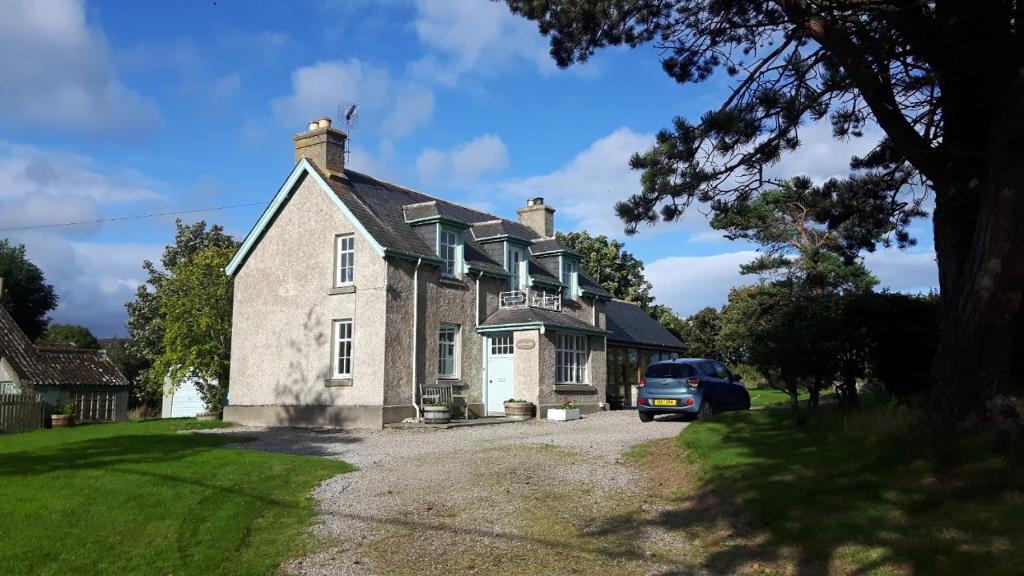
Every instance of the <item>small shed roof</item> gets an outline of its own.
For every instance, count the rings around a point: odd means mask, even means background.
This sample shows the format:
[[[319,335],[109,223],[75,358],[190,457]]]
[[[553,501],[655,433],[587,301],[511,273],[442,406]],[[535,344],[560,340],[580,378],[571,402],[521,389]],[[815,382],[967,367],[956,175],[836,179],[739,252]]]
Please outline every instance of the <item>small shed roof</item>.
[[[16,372],[20,380],[30,386],[125,386],[129,383],[101,350],[89,350],[63,346],[37,346],[30,341],[7,311],[0,305],[0,358],[4,358]]]

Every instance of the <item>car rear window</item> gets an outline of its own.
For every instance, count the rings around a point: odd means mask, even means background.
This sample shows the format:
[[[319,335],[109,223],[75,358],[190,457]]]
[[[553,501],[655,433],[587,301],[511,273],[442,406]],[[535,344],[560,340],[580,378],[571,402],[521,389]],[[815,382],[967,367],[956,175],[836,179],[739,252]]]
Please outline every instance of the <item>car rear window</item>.
[[[685,378],[695,375],[692,366],[686,364],[664,363],[662,364],[653,364],[649,366],[645,374],[645,378]]]
[[[666,378],[670,377],[670,364],[652,364],[646,369],[645,377],[650,378]]]

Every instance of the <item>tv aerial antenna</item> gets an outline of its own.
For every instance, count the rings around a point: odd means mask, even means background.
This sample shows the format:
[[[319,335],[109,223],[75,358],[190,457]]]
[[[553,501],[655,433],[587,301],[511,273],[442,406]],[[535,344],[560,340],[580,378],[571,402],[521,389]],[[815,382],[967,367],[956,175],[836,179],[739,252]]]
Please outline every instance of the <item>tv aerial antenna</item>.
[[[351,143],[353,130],[358,126],[358,103],[342,101],[338,103],[337,114],[337,120],[344,128],[344,130],[348,136],[348,142]],[[346,144],[344,153],[346,163],[348,163],[351,146]]]

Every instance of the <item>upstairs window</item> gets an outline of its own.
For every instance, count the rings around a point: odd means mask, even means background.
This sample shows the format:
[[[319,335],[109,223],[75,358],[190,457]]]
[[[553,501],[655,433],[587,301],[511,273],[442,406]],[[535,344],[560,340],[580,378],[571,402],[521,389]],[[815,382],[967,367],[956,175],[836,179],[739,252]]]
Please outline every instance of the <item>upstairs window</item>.
[[[575,299],[577,291],[578,265],[575,261],[567,258],[562,259],[561,281],[565,288],[565,296],[570,299]]]
[[[442,261],[441,271],[444,276],[453,277],[458,275],[460,266],[459,258],[461,249],[458,232],[441,227],[439,230],[438,243],[438,251]]]
[[[335,288],[352,284],[354,279],[354,237],[351,233],[346,235],[340,235],[336,237],[336,255]]]
[[[522,249],[516,246],[509,245],[506,258],[506,269],[510,275],[510,290],[520,290],[524,288],[526,275],[524,269],[526,262]]]

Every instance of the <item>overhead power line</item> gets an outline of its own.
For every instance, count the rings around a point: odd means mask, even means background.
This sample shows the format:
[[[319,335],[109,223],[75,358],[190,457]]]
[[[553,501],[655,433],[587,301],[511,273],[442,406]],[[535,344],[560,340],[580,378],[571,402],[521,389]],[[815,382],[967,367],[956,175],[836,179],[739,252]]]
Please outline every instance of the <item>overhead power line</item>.
[[[216,211],[243,207],[262,206],[266,204],[262,202],[254,203],[239,204],[216,207],[195,209],[119,217],[108,218],[95,220],[55,223],[35,225],[4,228],[0,228],[0,232],[6,232],[65,227],[92,224],[96,224],[125,221],[194,213]]]

